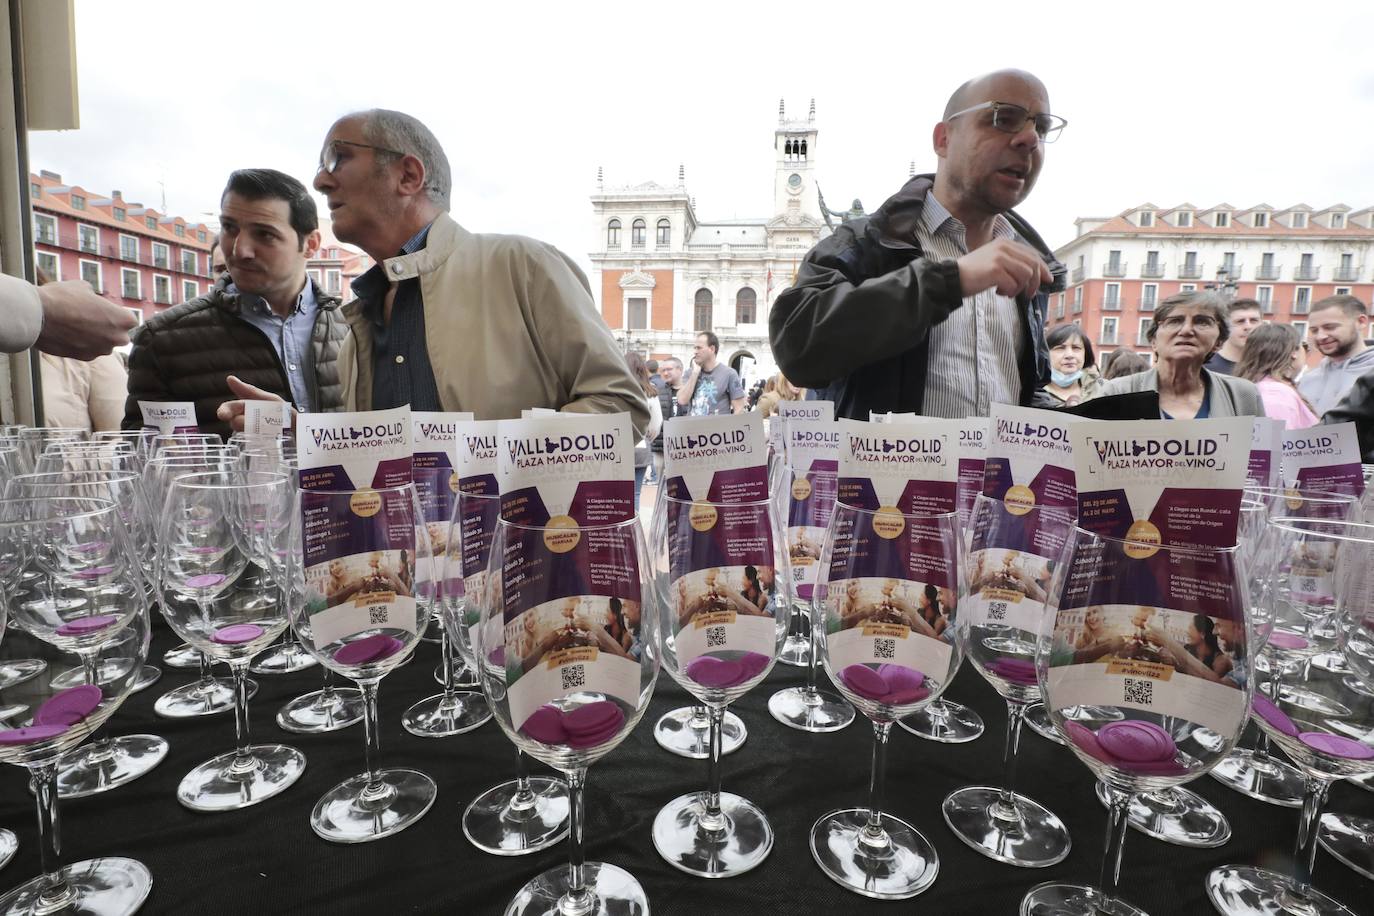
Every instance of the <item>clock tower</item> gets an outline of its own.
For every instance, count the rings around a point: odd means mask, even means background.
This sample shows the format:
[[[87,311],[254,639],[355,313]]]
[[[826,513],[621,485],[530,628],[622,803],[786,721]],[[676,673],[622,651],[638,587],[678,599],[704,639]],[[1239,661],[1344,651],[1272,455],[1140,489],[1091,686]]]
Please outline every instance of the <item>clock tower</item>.
[[[820,222],[820,213],[816,183],[815,168],[817,149],[817,132],[815,122],[815,102],[812,98],[808,115],[805,120],[788,120],[785,115],[784,101],[780,100],[777,127],[775,132],[775,215],[791,223],[801,222],[800,217],[809,217],[809,221]]]

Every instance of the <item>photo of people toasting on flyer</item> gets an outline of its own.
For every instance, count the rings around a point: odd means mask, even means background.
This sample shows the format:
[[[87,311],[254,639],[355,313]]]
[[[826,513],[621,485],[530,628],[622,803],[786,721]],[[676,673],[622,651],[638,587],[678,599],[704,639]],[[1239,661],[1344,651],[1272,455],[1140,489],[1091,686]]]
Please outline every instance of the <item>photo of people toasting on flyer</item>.
[[[770,566],[735,566],[709,567],[686,574],[678,579],[675,609],[678,630],[685,627],[698,616],[727,611],[750,616],[772,616],[775,588],[774,569]]]
[[[955,598],[951,590],[913,581],[878,577],[865,577],[830,583],[827,587],[828,599],[837,602],[839,617],[837,632],[870,623],[902,624],[920,635],[947,640],[953,637],[949,627],[949,613],[954,608]]]
[[[523,613],[507,624],[505,639],[507,663],[511,683],[535,667],[548,656],[568,649],[593,648],[625,659],[636,660],[640,657],[640,606],[638,602],[612,597],[582,595],[571,596],[542,604]]]
[[[1189,612],[1145,606],[1121,605],[1091,605],[1078,612],[1061,611],[1055,633],[1056,645],[1073,652],[1074,662],[1079,664],[1133,662],[1171,666],[1176,672],[1235,687],[1240,687],[1239,671],[1244,667],[1244,630],[1232,621]]]

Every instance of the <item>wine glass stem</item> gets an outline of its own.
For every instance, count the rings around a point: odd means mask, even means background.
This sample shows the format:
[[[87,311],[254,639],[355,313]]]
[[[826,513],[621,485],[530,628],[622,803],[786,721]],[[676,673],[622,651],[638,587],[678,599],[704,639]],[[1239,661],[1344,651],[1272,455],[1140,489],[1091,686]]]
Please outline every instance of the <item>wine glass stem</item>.
[[[816,690],[818,657],[817,636],[817,629],[814,623],[814,611],[806,613],[806,622],[810,647],[807,669],[806,689],[808,694],[814,694]]]
[[[359,681],[358,685],[362,695],[364,710],[365,750],[366,772],[368,779],[367,790],[377,790],[381,788],[379,768],[380,752],[380,741],[378,707],[378,681]]]
[[[999,813],[1010,819],[1016,819],[1015,794],[1016,766],[1020,735],[1025,714],[1025,704],[1017,702],[1007,701],[1007,724],[1004,744],[1003,777],[998,803]]]
[[[79,656],[82,664],[84,680],[87,685],[99,686],[99,649],[80,650]]]
[[[1332,781],[1328,779],[1319,779],[1307,774],[1304,778],[1304,794],[1295,849],[1294,873],[1290,883],[1291,891],[1300,898],[1306,898],[1311,887],[1315,856],[1318,844],[1318,831],[1321,815],[1324,808]]]
[[[213,675],[211,663],[209,658],[204,652],[198,652],[199,662],[199,683],[203,686],[209,685],[213,679]]]
[[[875,737],[872,754],[867,823],[863,832],[874,839],[884,835],[881,818],[884,795],[886,760],[886,750],[892,725],[891,721],[875,721],[873,723]]]
[[[446,627],[441,633],[441,662],[443,670],[443,693],[446,698],[452,698],[457,691],[454,683],[453,656],[451,640]]]
[[[718,831],[725,826],[720,806],[722,739],[722,729],[725,712],[724,706],[712,705],[709,709],[709,742],[708,787],[705,797],[705,813],[702,819],[702,828],[708,831]]]
[[[594,898],[585,885],[584,872],[585,859],[583,837],[585,818],[584,797],[586,768],[577,768],[567,772],[569,791],[569,853],[568,890],[559,903],[559,912],[565,916],[573,916],[592,912]]]
[[[235,764],[241,765],[252,760],[248,704],[247,675],[249,659],[237,659],[229,663],[233,680],[237,752]]]
[[[1108,786],[1108,827],[1105,851],[1099,879],[1099,888],[1107,904],[1111,904],[1116,899],[1127,828],[1129,824],[1129,813],[1132,795]]]
[[[59,810],[58,805],[57,765],[56,760],[30,766],[31,782],[35,795],[40,841],[40,862],[46,885],[39,902],[39,910],[44,912],[59,909],[63,899],[72,895],[71,889],[59,876],[62,866]]]
[[[528,759],[523,752],[517,749],[516,782],[516,791],[513,804],[526,804],[532,800],[533,794],[530,781]]]

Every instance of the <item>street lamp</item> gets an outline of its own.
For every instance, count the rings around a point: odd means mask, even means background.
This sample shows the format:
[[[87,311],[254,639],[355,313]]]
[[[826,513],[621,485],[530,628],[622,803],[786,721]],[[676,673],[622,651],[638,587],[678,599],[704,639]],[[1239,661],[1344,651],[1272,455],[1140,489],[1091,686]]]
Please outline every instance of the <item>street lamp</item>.
[[[1216,292],[1225,300],[1229,301],[1235,298],[1239,285],[1223,265],[1217,269],[1215,282],[1206,285],[1206,289]]]

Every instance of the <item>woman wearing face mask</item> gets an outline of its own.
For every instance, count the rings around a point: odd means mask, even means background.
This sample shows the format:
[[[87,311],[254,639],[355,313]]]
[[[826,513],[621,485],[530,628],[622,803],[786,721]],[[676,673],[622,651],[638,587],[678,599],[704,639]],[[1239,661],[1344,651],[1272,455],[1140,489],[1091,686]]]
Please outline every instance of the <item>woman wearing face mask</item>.
[[[1076,405],[1097,395],[1100,380],[1092,346],[1077,325],[1067,323],[1046,332],[1046,342],[1049,350],[1051,367],[1051,380],[1042,388],[1032,406],[1056,408]]]

